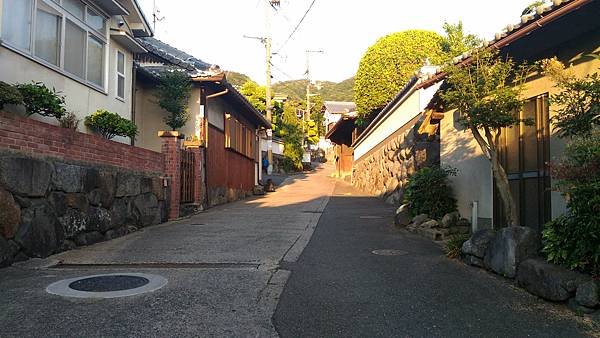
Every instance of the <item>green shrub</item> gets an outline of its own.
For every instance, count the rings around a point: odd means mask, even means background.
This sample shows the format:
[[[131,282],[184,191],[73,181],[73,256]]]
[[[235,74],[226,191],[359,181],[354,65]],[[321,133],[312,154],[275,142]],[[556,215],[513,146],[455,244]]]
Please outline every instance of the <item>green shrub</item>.
[[[157,89],[156,95],[160,107],[167,111],[170,114],[164,118],[165,123],[174,130],[179,129],[185,125],[190,116],[188,108],[188,104],[192,90],[192,83],[189,76],[185,71],[175,69],[171,69],[161,73],[160,78],[160,83]]]
[[[58,119],[62,118],[66,111],[64,106],[65,104],[65,99],[54,88],[50,89],[40,82],[35,82],[28,84],[20,84],[16,86],[23,98],[23,103],[25,107],[27,115],[37,114]]]
[[[445,214],[456,211],[456,200],[453,196],[452,188],[448,185],[448,177],[451,175],[456,175],[456,169],[451,168],[431,167],[427,167],[418,171],[411,176],[405,191],[405,200],[409,205],[412,215],[427,214],[434,219],[441,219]]]
[[[560,163],[551,165],[553,177],[560,180],[557,187],[565,196],[567,200],[568,213],[546,224],[542,234],[544,246],[543,251],[546,255],[549,262],[565,265],[570,268],[589,272],[596,275],[600,274],[600,130],[595,130],[586,136],[573,138],[569,143],[565,152],[565,157]]]
[[[23,101],[23,97],[18,89],[14,86],[1,81],[0,82],[0,110],[7,104],[21,104]]]
[[[445,247],[446,256],[453,259],[456,258],[460,257],[462,253],[462,246],[465,241],[469,240],[470,236],[471,235],[454,235],[446,242]]]
[[[112,139],[116,136],[120,136],[134,138],[137,134],[137,126],[131,121],[122,117],[115,113],[104,110],[98,110],[93,114],[85,118],[85,125],[108,139]]]

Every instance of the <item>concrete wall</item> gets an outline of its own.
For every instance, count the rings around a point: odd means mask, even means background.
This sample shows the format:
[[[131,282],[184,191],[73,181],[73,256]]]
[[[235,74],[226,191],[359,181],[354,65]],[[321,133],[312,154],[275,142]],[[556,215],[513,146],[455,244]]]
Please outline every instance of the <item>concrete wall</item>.
[[[82,120],[79,125],[79,131],[89,132],[83,122],[84,118],[99,109],[104,109],[114,112],[127,119],[131,119],[131,106],[133,54],[113,40],[109,38],[105,50],[105,70],[104,89],[99,89],[90,85],[85,84],[80,80],[57,68],[45,65],[34,57],[28,56],[4,44],[0,45],[0,80],[11,84],[18,83],[43,82],[47,87],[54,88],[66,97],[66,108],[76,114],[78,118]],[[116,53],[118,49],[126,55],[126,83],[125,100],[116,97]],[[36,115],[31,117],[53,124],[58,124],[54,118],[46,118]],[[110,27],[117,28],[121,17],[113,19],[107,23]],[[116,137],[115,141],[126,143],[131,141],[127,138]],[[0,5],[0,18],[2,9]]]

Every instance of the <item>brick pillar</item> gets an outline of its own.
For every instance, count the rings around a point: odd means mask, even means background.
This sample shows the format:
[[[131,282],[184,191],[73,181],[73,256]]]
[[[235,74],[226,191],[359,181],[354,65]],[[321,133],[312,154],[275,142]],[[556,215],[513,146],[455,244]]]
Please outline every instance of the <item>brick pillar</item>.
[[[194,155],[194,166],[195,164],[194,173],[194,204],[198,205],[198,206],[202,205],[203,200],[202,193],[203,183],[204,185],[202,173],[203,168],[202,157],[202,149],[199,147],[193,147],[189,149]]]
[[[169,220],[175,219],[179,217],[180,205],[180,193],[181,185],[180,181],[181,177],[181,161],[180,156],[181,140],[180,133],[173,131],[161,131],[157,134],[162,140],[161,151],[164,157],[164,175],[169,178],[170,199],[169,204]]]

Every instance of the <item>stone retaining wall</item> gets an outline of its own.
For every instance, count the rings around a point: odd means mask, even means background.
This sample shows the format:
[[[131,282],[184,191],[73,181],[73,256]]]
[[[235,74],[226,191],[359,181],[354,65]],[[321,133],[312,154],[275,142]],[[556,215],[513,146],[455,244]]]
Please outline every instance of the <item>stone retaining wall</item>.
[[[32,257],[44,257],[79,246],[87,245],[121,236],[142,227],[160,223],[167,219],[168,213],[163,179],[156,175],[115,168],[69,163],[59,159],[35,158],[4,151],[0,156],[0,267]]]
[[[418,123],[407,130],[401,130],[392,135],[379,145],[354,163],[352,182],[354,186],[363,191],[385,199],[388,204],[399,205],[403,202],[404,188],[408,182],[408,178],[418,169],[439,163],[440,154],[439,139],[438,135],[430,137],[418,133]]]

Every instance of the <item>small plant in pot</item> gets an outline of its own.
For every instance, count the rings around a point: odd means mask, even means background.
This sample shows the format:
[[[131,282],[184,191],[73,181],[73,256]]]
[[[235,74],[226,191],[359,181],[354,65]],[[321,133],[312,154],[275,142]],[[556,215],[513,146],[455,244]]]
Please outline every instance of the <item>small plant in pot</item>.
[[[43,83],[37,82],[27,84],[20,84],[16,86],[17,89],[23,97],[23,103],[27,116],[37,114],[48,117],[53,117],[60,120],[66,112],[65,106],[65,98],[54,89],[47,88]]]
[[[138,132],[137,127],[133,122],[118,115],[118,114],[110,112],[106,110],[101,109],[90,115],[85,118],[85,125],[102,136],[107,139],[111,139],[117,136],[135,138]]]
[[[192,85],[189,75],[185,71],[177,69],[169,69],[161,73],[160,78],[160,82],[155,95],[158,101],[160,107],[170,114],[164,118],[165,124],[169,126],[174,132],[185,125],[189,118],[188,103],[191,95]]]

